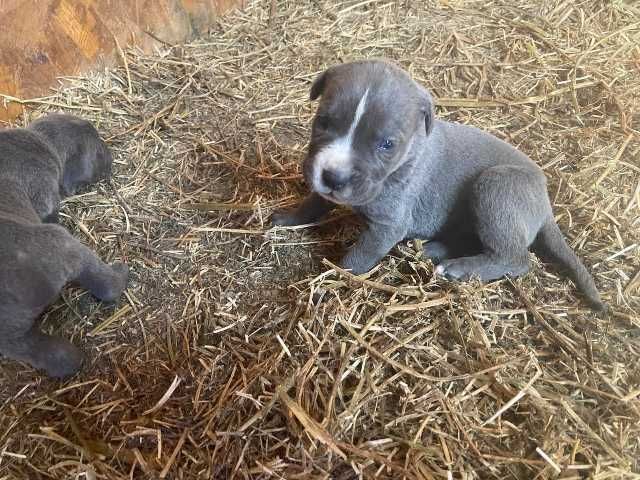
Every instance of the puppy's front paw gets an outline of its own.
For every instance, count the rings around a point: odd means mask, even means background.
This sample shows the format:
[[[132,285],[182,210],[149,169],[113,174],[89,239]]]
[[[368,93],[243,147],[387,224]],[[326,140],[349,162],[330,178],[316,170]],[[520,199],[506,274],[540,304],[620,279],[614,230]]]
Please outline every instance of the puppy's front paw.
[[[349,271],[355,275],[360,275],[368,272],[375,264],[370,264],[370,262],[365,262],[356,258],[357,257],[349,252],[342,260],[340,264],[342,268]]]
[[[113,270],[120,278],[122,282],[122,290],[126,286],[129,275],[129,266],[124,263],[120,262],[116,262],[111,265]]]
[[[127,285],[129,277],[129,266],[121,262],[117,262],[112,264],[112,268],[118,277],[119,278],[118,287],[119,291],[118,296],[119,297],[125,289]]]
[[[125,264],[121,262],[117,262],[111,265],[114,276],[109,283],[110,283],[103,294],[98,297],[105,302],[114,302],[121,296],[127,285],[129,276],[129,267]]]
[[[299,225],[300,223],[295,211],[287,210],[281,210],[273,213],[271,217],[271,222],[273,226],[292,226]]]

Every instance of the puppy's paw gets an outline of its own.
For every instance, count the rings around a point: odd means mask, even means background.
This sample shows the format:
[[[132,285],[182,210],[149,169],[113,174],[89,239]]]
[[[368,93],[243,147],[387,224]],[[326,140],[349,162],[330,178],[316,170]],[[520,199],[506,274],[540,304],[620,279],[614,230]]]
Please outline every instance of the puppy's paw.
[[[75,354],[59,359],[57,364],[49,366],[46,371],[47,375],[53,378],[60,379],[65,379],[74,375],[80,371],[83,363],[83,357],[79,350]]]
[[[111,265],[111,268],[114,275],[105,285],[103,290],[99,292],[93,292],[97,297],[104,302],[113,302],[119,299],[127,285],[129,276],[129,267],[125,264],[121,262],[117,262]]]
[[[54,224],[58,224],[59,222],[59,211],[56,209],[44,218],[42,220],[43,223]]]
[[[441,242],[435,241],[428,241],[423,247],[423,252],[425,256],[437,264],[450,257],[450,250],[446,245]]]
[[[73,376],[81,369],[84,359],[83,355],[79,349],[66,340],[56,337],[46,337],[46,341],[43,341],[39,346],[40,351],[38,353],[39,361],[34,364],[35,367],[40,368],[45,371],[49,377],[60,379],[64,379]]]
[[[120,262],[116,262],[111,265],[111,267],[117,275],[124,279],[125,285],[128,278],[129,272],[129,266],[124,263]]]
[[[611,313],[611,307],[604,302],[601,298],[599,294],[595,293],[597,294],[594,296],[585,295],[585,300],[593,310],[599,314],[605,315]]]
[[[458,281],[465,281],[470,279],[473,273],[469,271],[468,266],[464,260],[465,259],[451,259],[449,260],[444,260],[435,267],[434,274],[437,276],[445,278],[449,280]]]
[[[114,300],[119,297],[120,297],[124,290],[126,289],[129,277],[129,266],[121,262],[117,262],[111,265],[111,266],[117,277],[115,288],[115,296]]]
[[[368,272],[375,264],[370,264],[370,262],[366,262],[358,259],[355,254],[347,253],[340,263],[341,268],[349,271],[355,275],[361,275]]]
[[[287,210],[281,210],[273,213],[271,217],[271,222],[272,226],[294,226],[300,224],[298,217],[296,215],[295,211]]]

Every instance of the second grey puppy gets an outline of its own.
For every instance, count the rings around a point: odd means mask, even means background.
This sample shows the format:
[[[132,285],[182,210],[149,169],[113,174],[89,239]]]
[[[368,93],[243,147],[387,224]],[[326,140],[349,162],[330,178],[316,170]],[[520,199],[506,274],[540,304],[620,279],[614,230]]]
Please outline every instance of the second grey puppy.
[[[304,175],[313,192],[295,211],[274,213],[273,222],[277,225],[296,225],[316,221],[338,204],[349,205],[366,220],[368,226],[342,260],[342,266],[359,275],[369,270],[399,242],[408,238],[426,239],[425,253],[437,264],[436,273],[452,279],[463,280],[475,277],[486,282],[506,276],[521,276],[529,270],[529,247],[550,257],[564,268],[594,308],[605,309],[592,277],[567,244],[553,217],[544,174],[538,166],[523,153],[492,135],[475,128],[436,119],[431,95],[399,67],[383,60],[364,60],[335,66],[320,74],[311,87],[311,99],[322,98],[313,122],[310,146],[304,165]]]
[[[81,352],[67,340],[43,334],[35,324],[37,317],[54,301],[67,283],[74,282],[87,289],[96,297],[105,301],[113,301],[120,296],[127,283],[128,267],[120,263],[108,265],[101,261],[96,254],[77,240],[64,228],[55,223],[61,198],[73,193],[80,187],[108,177],[111,171],[112,157],[107,147],[89,122],[73,116],[55,114],[35,121],[27,129],[6,129],[0,133],[0,354],[16,360],[24,361],[54,377],[65,377],[78,371],[82,362]]]

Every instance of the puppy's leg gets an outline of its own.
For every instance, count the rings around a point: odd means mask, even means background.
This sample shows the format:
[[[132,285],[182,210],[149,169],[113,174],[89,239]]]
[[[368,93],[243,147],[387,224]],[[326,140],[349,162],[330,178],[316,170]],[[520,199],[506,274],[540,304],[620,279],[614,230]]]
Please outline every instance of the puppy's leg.
[[[279,226],[291,226],[308,224],[319,220],[333,209],[336,205],[320,196],[316,193],[312,193],[303,200],[303,201],[295,210],[289,211],[281,211],[275,212],[272,216],[272,224]]]
[[[438,264],[445,260],[458,257],[475,255],[481,252],[482,248],[479,239],[474,236],[459,234],[452,234],[444,238],[441,238],[428,241],[423,248],[423,252],[426,257],[432,260],[433,264]]]
[[[513,256],[509,257],[503,256],[498,256],[493,253],[483,253],[478,255],[445,260],[436,267],[435,273],[450,279],[463,281],[475,278],[485,282],[501,278],[505,276],[517,277],[526,274],[529,269],[529,260],[528,255]]]
[[[12,359],[25,362],[37,369],[44,370],[49,376],[57,378],[64,378],[74,374],[80,369],[83,361],[83,356],[79,349],[66,340],[56,337],[44,334],[35,327],[22,334],[18,334],[14,331],[8,332],[0,328],[0,353]]]
[[[59,209],[57,208],[44,218],[42,220],[43,223],[50,223],[55,224],[59,223]]]
[[[424,245],[423,250],[424,255],[435,263],[439,263],[443,260],[450,258],[454,256],[451,251],[450,247],[445,243],[441,241],[435,240],[430,240]]]
[[[51,272],[47,267],[47,263],[34,258],[14,269],[11,275],[12,282],[2,294],[2,301],[0,301],[0,353],[12,359],[25,362],[36,368],[45,370],[50,376],[61,377],[71,375],[79,369],[82,362],[82,356],[79,350],[65,340],[41,333],[34,324],[35,319],[57,298],[61,289],[64,285],[64,271],[61,277],[59,268]],[[46,260],[55,257],[51,254]],[[34,237],[38,237],[37,232]]]
[[[81,261],[79,273],[73,280],[89,291],[98,299],[107,302],[112,302],[119,298],[126,287],[127,283],[129,270],[127,265],[119,262],[109,265],[101,261],[94,252],[80,244],[82,248]]]
[[[350,271],[357,275],[364,273],[372,269],[396,244],[404,239],[407,233],[405,225],[391,225],[369,224],[368,228],[364,231],[350,249],[341,262],[343,268],[352,270]]]
[[[96,298],[108,302],[116,300],[122,293],[126,286],[128,278],[128,268],[125,264],[117,262],[112,265],[107,265],[90,249],[77,240],[61,227],[48,224],[48,235],[43,236],[44,241],[41,248],[56,248],[59,253],[57,263],[51,266],[52,273],[60,276],[65,275],[61,278],[62,286],[68,282],[74,282],[91,292]]]
[[[491,168],[481,174],[474,185],[470,201],[470,205],[483,251],[477,255],[451,259],[441,262],[436,269],[436,273],[457,280],[466,280],[475,276],[482,281],[494,280],[506,276],[523,276],[529,269],[529,256],[528,249],[545,219],[550,214],[551,210],[546,191],[546,186],[543,174],[526,167],[503,165]]]

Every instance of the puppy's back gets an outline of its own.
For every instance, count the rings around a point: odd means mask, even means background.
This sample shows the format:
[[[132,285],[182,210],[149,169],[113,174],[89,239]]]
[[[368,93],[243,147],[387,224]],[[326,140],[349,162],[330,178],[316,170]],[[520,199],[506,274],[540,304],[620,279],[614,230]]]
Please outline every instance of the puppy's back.
[[[490,133],[473,126],[437,120],[437,124],[445,140],[441,143],[447,159],[456,162],[463,162],[467,168],[474,170],[473,166],[480,170],[499,165],[507,165],[528,166],[537,171],[537,165],[525,154],[512,145],[502,140]]]

